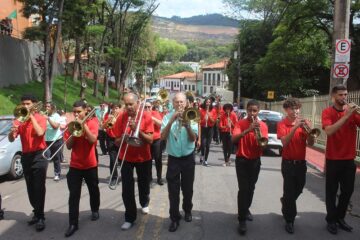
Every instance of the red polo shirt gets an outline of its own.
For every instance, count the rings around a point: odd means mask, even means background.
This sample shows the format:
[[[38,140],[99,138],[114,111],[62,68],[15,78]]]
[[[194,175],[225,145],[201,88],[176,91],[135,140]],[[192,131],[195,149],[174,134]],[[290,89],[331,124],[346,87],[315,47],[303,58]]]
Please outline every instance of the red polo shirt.
[[[217,111],[214,107],[213,109],[209,111],[209,117],[207,121],[207,127],[213,127],[215,125],[217,117]],[[206,125],[205,117],[206,115],[206,109],[200,108],[200,123],[201,127],[205,127]],[[210,119],[210,115],[212,119],[213,117],[214,122],[211,122]]]
[[[143,145],[139,147],[134,147],[129,145],[124,141],[120,151],[119,159],[124,159],[124,153],[127,145],[128,145],[127,152],[125,158],[126,161],[131,162],[143,162],[151,160],[151,156],[150,145],[144,141]],[[125,129],[129,118],[128,114],[125,110],[117,119],[114,128],[114,133],[117,138],[121,138],[124,133],[129,134],[130,132],[130,128]],[[141,121],[140,127],[140,131],[147,133],[154,133],[154,125],[151,117],[151,113],[144,111]]]
[[[15,120],[14,123],[15,126],[19,126],[18,131],[15,136],[20,135],[20,137],[22,145],[22,151],[23,153],[27,153],[42,150],[46,148],[45,135],[45,133],[42,137],[37,135],[32,123],[31,124],[31,120],[29,120],[23,123],[18,122],[20,121]],[[46,131],[46,125],[47,121],[45,117],[44,117],[38,113],[34,113],[34,116],[37,122],[44,131]]]
[[[153,140],[157,140],[160,139],[161,135],[161,124],[160,126],[156,125],[153,121],[154,129],[153,136]],[[157,111],[152,111],[151,113],[152,117],[157,118],[155,119],[161,120],[163,119],[163,115],[162,117],[161,114]]]
[[[72,149],[71,156],[70,167],[82,170],[89,169],[97,166],[97,162],[95,152],[97,142],[92,144],[86,139],[85,135],[78,137],[73,137],[74,143]],[[98,135],[99,123],[97,118],[92,118],[87,120],[85,124],[87,125],[92,134],[93,134],[97,137]],[[71,134],[67,130],[64,134],[64,138],[65,140],[69,138]]]
[[[258,145],[256,137],[254,131],[251,131],[239,140],[238,145],[238,150],[236,154],[237,157],[244,157],[248,159],[254,159],[259,158],[262,154],[262,148]],[[251,122],[247,119],[241,119],[243,120],[238,121],[233,131],[233,135],[237,135],[241,133],[250,127]],[[268,129],[267,125],[263,122],[259,120],[260,128],[260,129],[262,136],[268,138]]]
[[[306,148],[306,142],[308,135],[305,130],[301,127],[300,127],[296,129],[296,130],[293,137],[291,139],[287,146],[283,147],[282,156],[284,160],[305,160]],[[288,118],[286,118],[277,123],[277,138],[280,139],[285,136],[288,135],[293,127],[292,123],[290,122]]]
[[[229,124],[228,121],[228,117],[226,113],[224,111],[221,115],[220,121],[219,124],[219,128],[220,132],[230,132]],[[235,113],[234,112],[230,112],[230,116],[229,117],[234,126],[236,125],[237,121],[237,117]],[[231,132],[233,131],[234,127],[232,127]]]
[[[360,127],[360,115],[353,112],[353,115],[331,136],[327,136],[326,153],[326,158],[329,160],[346,160],[355,159],[356,153],[356,142],[357,126]],[[324,130],[326,126],[332,125],[345,115],[345,111],[338,111],[333,107],[329,107],[324,109],[322,113],[322,127]]]

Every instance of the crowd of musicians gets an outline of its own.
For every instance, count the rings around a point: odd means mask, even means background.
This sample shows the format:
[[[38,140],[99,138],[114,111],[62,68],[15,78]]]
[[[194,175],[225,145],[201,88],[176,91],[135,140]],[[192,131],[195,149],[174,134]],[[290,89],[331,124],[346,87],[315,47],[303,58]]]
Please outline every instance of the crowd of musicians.
[[[187,222],[192,222],[192,215],[196,152],[200,152],[200,163],[205,166],[209,166],[208,159],[212,140],[223,142],[224,167],[231,165],[230,154],[236,153],[235,165],[238,187],[237,203],[238,207],[238,231],[243,236],[247,231],[247,223],[254,220],[250,210],[261,166],[262,153],[267,144],[268,126],[258,118],[260,103],[253,99],[246,104],[246,115],[243,119],[237,116],[231,103],[220,104],[219,98],[207,98],[202,102],[190,94],[180,92],[175,94],[172,101],[167,100],[167,93],[162,92],[157,101],[147,101],[139,98],[137,94],[130,92],[123,95],[122,104],[101,104],[99,109],[94,109],[83,100],[75,101],[72,109],[74,120],[67,123],[56,111],[55,104],[45,103],[45,114],[38,109],[38,100],[32,95],[22,95],[21,103],[17,108],[27,110],[27,114],[16,119],[8,137],[11,142],[20,137],[22,145],[22,162],[29,201],[33,209],[33,215],[27,224],[34,225],[37,232],[45,229],[45,215],[44,211],[48,160],[54,160],[54,180],[59,181],[62,176],[60,162],[64,161],[62,154],[62,146],[66,146],[71,152],[69,167],[66,177],[69,193],[69,226],[65,233],[66,238],[72,235],[79,229],[79,204],[83,182],[88,186],[91,212],[90,221],[99,220],[100,196],[98,174],[98,155],[96,146],[99,140],[101,154],[109,156],[109,187],[114,190],[120,180],[122,188],[122,198],[125,208],[124,222],[120,229],[129,230],[137,219],[137,205],[135,190],[134,170],[136,172],[139,203],[143,214],[148,214],[150,210],[150,186],[153,180],[152,171],[153,160],[156,168],[156,181],[160,186],[164,184],[162,165],[162,153],[167,152],[167,164],[166,179],[169,197],[170,232],[176,232],[182,219]],[[326,214],[327,230],[335,235],[339,228],[351,233],[352,229],[345,221],[346,212],[354,187],[356,168],[354,161],[355,157],[356,131],[360,124],[360,111],[358,106],[351,106],[347,101],[347,88],[340,84],[332,89],[333,104],[322,112],[322,128],[327,136],[326,153]],[[311,123],[301,117],[301,102],[295,98],[289,98],[283,102],[285,117],[277,125],[277,136],[283,144],[281,171],[283,178],[283,194],[280,198],[286,231],[290,234],[294,233],[294,223],[297,213],[296,201],[301,194],[305,185],[307,167],[305,157],[307,145],[313,145],[320,131],[312,128]],[[183,196],[182,206],[183,216],[180,212],[180,189]],[[340,194],[337,201],[337,194],[340,187]],[[0,217],[4,218],[4,213],[0,212]]]

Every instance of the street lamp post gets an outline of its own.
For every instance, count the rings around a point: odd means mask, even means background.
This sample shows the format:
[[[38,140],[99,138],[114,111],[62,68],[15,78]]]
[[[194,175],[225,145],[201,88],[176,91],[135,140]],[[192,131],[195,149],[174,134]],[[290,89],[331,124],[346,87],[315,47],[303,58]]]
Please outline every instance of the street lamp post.
[[[241,75],[240,64],[241,66],[240,58],[241,60],[240,55],[240,39],[238,42],[238,47],[237,51],[234,52],[234,59],[238,59],[238,67],[237,65],[238,71],[238,80],[237,97],[237,103],[239,108],[240,108],[240,104],[241,90]]]

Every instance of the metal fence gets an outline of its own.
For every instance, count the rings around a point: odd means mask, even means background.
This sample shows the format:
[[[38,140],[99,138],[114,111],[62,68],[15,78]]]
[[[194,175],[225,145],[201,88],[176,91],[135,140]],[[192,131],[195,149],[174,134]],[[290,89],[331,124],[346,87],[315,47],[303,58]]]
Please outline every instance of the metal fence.
[[[311,121],[314,128],[315,127],[321,129],[321,135],[316,139],[316,143],[321,147],[325,148],[326,144],[326,135],[321,127],[321,115],[323,110],[331,104],[330,99],[328,95],[324,95],[322,96],[317,96],[299,99],[302,104],[301,113],[302,117]],[[261,102],[261,108],[264,109],[267,107],[274,111],[283,112],[283,101],[279,102],[271,102],[271,106],[269,102]],[[358,105],[360,105],[360,91],[353,91],[348,93],[348,101],[356,103]],[[358,158],[360,158],[360,130],[358,127],[357,132],[356,153]],[[346,139],[343,140],[346,141]]]

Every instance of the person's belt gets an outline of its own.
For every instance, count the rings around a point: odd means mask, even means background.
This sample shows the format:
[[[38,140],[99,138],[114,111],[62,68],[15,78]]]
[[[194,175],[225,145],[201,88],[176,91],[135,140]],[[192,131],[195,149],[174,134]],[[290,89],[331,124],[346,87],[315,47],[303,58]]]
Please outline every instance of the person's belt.
[[[295,160],[283,159],[284,164],[285,163],[292,164],[302,164],[306,163],[306,160]]]

